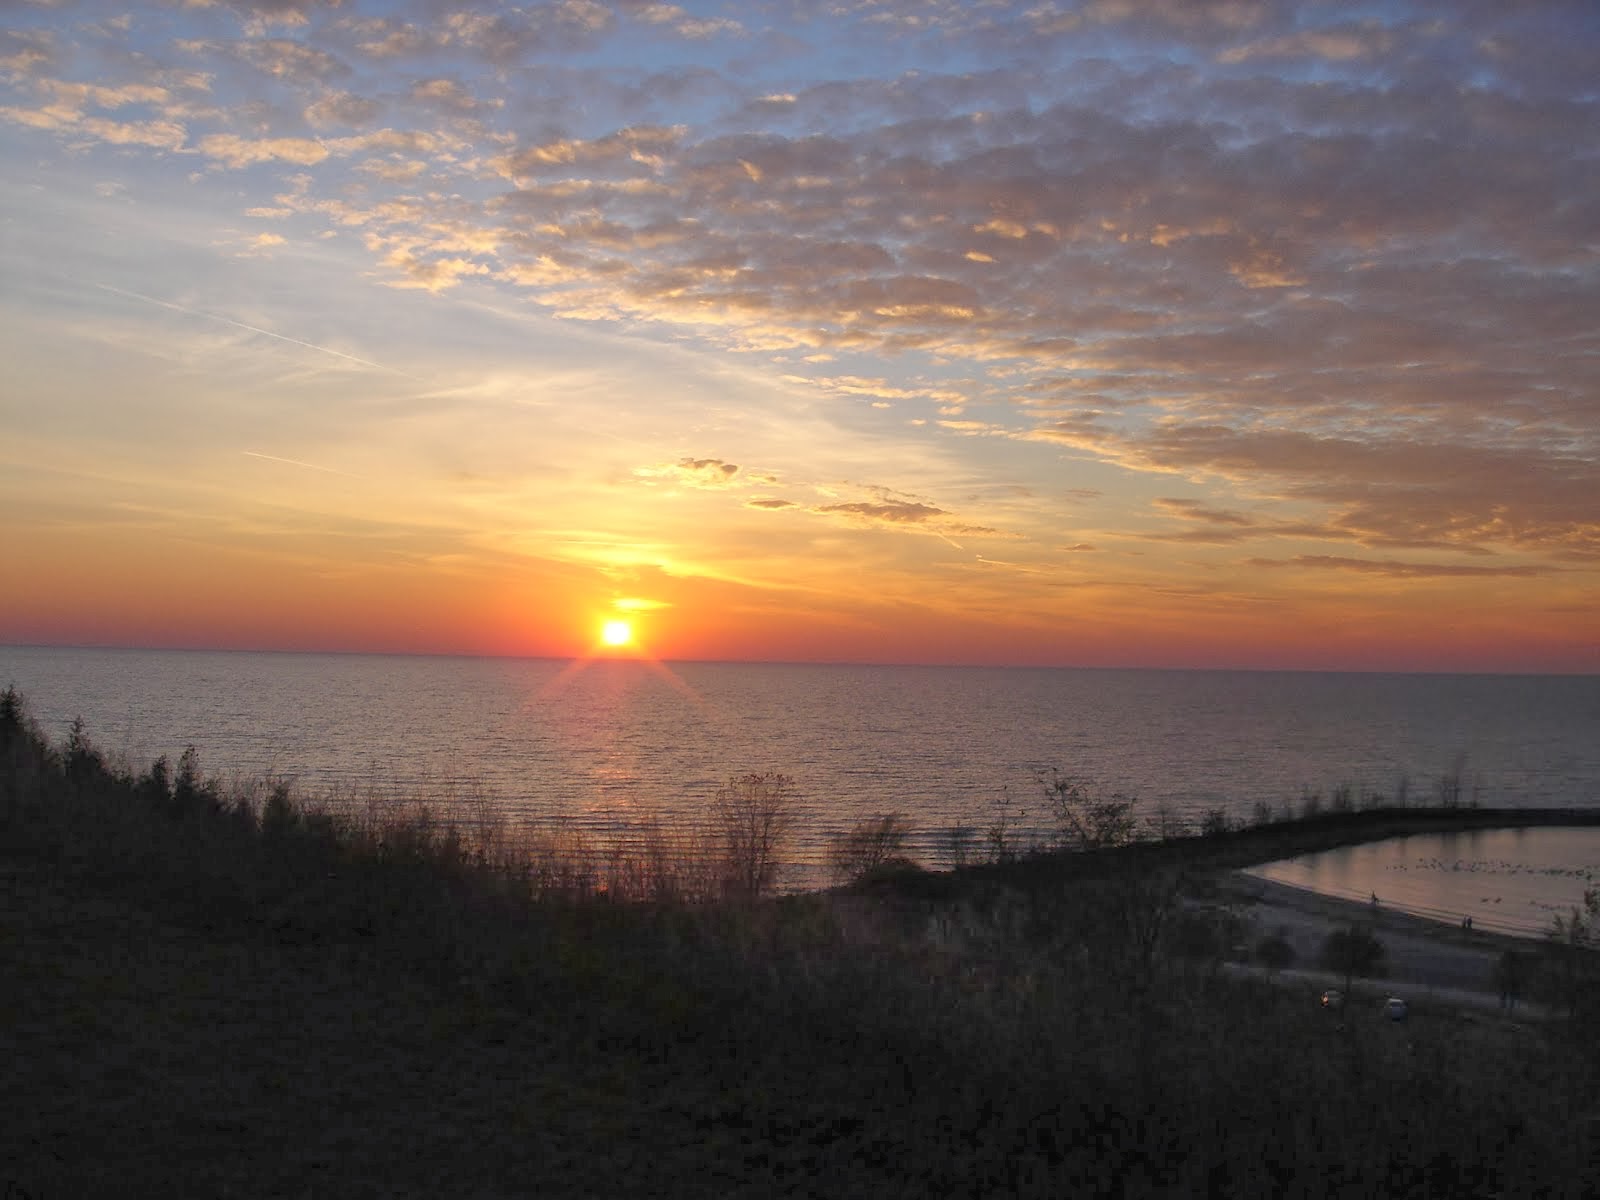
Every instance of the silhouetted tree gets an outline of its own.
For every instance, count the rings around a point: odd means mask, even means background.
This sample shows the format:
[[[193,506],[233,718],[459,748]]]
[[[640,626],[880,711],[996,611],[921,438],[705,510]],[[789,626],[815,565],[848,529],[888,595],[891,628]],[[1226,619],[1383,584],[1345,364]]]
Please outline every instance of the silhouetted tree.
[[[1367,927],[1352,925],[1345,929],[1332,931],[1324,941],[1320,961],[1326,969],[1344,973],[1347,991],[1353,976],[1381,976],[1385,971],[1386,949],[1382,941]]]
[[[1499,992],[1500,1006],[1508,1012],[1514,1012],[1517,1002],[1522,996],[1534,972],[1534,962],[1530,954],[1508,948],[1501,956],[1496,966],[1493,978]]]
[[[0,740],[7,740],[24,731],[26,719],[23,699],[13,686],[8,686],[0,696]]]
[[[1091,787],[1088,781],[1053,771],[1044,785],[1047,804],[1053,817],[1063,848],[1091,851],[1124,844],[1133,840],[1137,825],[1134,813],[1135,799],[1122,793],[1106,795]]]
[[[156,811],[165,810],[170,803],[171,795],[168,760],[164,755],[157,758],[139,780],[137,786],[138,793],[143,801]]]
[[[74,719],[70,727],[63,755],[63,763],[69,779],[81,784],[89,782],[105,773],[103,761],[88,737],[81,716]]]
[[[180,757],[176,776],[173,786],[172,805],[174,813],[179,815],[200,810],[215,811],[221,807],[216,788],[202,779],[200,772],[198,751],[190,744]]]
[[[794,799],[793,779],[780,773],[770,772],[733,777],[716,793],[713,809],[724,850],[724,889],[731,895],[747,898],[757,898],[775,886],[780,867],[779,855],[792,827]]]

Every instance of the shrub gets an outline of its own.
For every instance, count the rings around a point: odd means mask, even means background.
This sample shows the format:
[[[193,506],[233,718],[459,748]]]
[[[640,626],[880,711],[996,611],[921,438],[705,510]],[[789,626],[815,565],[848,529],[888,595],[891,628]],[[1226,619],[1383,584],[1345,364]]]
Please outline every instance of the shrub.
[[[1298,956],[1292,944],[1280,932],[1261,937],[1255,947],[1255,958],[1264,966],[1273,970],[1285,969],[1293,966]]]
[[[904,852],[911,825],[901,813],[891,813],[859,821],[847,832],[834,835],[829,839],[828,857],[831,873],[837,882],[844,883],[855,881],[894,859],[906,861]]]
[[[792,827],[794,802],[793,779],[780,773],[770,772],[733,777],[716,794],[713,811],[723,850],[723,890],[730,896],[753,900],[775,887],[780,867],[779,855]]]
[[[1492,980],[1498,992],[1501,1007],[1508,1011],[1513,1011],[1528,989],[1530,981],[1537,977],[1537,959],[1529,952],[1507,949],[1502,954],[1492,974]]]
[[[960,869],[966,867],[971,860],[971,849],[976,833],[976,826],[958,822],[946,828],[943,832],[941,839],[947,866],[952,869]]]
[[[1320,962],[1326,969],[1350,976],[1382,976],[1385,972],[1386,949],[1383,943],[1369,928],[1353,926],[1348,928],[1331,932],[1325,939],[1320,956]]]
[[[1231,828],[1229,817],[1225,809],[1219,807],[1206,810],[1202,822],[1202,835],[1207,836],[1216,836],[1226,834]]]
[[[1146,818],[1145,826],[1161,842],[1188,835],[1187,823],[1178,816],[1170,805],[1163,803],[1156,806],[1154,817]]]
[[[857,882],[868,884],[886,881],[904,881],[909,877],[926,875],[921,864],[905,856],[892,856],[869,869],[857,877]]]
[[[1025,810],[1017,808],[1008,788],[1004,788],[991,800],[992,817],[985,831],[985,838],[989,846],[989,861],[997,864],[1010,862],[1017,858],[1022,851],[1014,832],[1015,825],[1027,815]]]
[[[1254,803],[1252,811],[1252,823],[1258,826],[1271,825],[1275,819],[1271,804],[1263,799]]]

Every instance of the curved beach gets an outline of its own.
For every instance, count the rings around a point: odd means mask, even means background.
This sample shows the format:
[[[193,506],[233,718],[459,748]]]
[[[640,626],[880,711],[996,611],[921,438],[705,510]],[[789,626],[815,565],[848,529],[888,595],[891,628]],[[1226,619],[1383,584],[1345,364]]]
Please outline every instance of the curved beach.
[[[1390,908],[1328,895],[1263,878],[1245,871],[1232,871],[1223,878],[1224,892],[1254,924],[1256,937],[1278,933],[1295,948],[1298,963],[1316,964],[1322,944],[1330,933],[1356,925],[1369,925],[1386,946],[1387,973],[1384,986],[1399,995],[1424,997],[1475,1007],[1499,1008],[1499,991],[1494,972],[1506,950],[1529,952],[1538,945],[1535,938],[1479,930],[1465,931],[1462,926]],[[1313,970],[1295,973],[1308,979],[1335,978]]]

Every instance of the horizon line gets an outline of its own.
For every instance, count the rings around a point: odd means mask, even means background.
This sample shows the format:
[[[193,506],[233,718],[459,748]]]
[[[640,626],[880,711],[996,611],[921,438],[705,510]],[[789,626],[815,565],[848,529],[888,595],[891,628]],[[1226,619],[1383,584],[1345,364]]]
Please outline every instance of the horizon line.
[[[1551,671],[1547,670],[1476,668],[1425,668],[1391,669],[1369,667],[1212,665],[1090,664],[996,662],[897,661],[825,659],[660,658],[645,654],[601,654],[577,655],[527,654],[480,651],[336,649],[271,646],[251,647],[203,645],[142,645],[107,642],[26,642],[0,642],[0,649],[71,650],[121,652],[302,655],[308,656],[432,658],[567,663],[584,661],[610,663],[661,663],[679,665],[846,667],[969,670],[1004,670],[1282,674],[1523,677],[1530,678],[1600,678],[1600,670]]]

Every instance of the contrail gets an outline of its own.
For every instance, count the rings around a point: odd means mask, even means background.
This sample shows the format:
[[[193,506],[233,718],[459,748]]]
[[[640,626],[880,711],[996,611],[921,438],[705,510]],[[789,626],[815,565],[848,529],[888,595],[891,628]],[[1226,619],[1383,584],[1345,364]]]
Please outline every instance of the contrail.
[[[95,285],[103,290],[174,311],[207,319],[342,359],[378,370],[396,374],[409,378],[417,378],[394,368],[330,348],[297,339],[216,314],[190,308],[174,303],[102,283]]]
[[[363,479],[364,477],[334,468],[323,466],[317,464],[247,450],[240,452],[247,456],[265,460],[338,475],[354,479]]]

